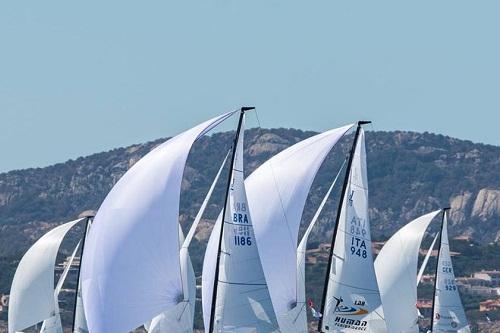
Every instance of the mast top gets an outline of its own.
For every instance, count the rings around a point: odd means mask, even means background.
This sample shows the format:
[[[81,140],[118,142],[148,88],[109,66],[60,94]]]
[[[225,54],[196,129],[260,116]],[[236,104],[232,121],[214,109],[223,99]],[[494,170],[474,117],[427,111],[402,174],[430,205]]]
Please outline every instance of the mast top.
[[[96,211],[92,210],[85,210],[79,214],[78,218],[94,218],[96,214]]]
[[[451,210],[451,207],[445,207],[441,209],[444,211]]]
[[[373,122],[365,120],[361,120],[359,121],[358,122],[358,126],[364,125],[366,124],[370,124]]]
[[[245,107],[241,107],[241,112],[243,112],[250,111],[255,109],[255,107],[243,106]]]

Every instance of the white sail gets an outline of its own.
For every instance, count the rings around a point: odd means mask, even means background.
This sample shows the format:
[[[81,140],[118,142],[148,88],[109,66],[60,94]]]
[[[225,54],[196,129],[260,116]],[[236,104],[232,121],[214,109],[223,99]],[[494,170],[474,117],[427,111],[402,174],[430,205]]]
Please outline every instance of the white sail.
[[[253,229],[251,213],[248,207],[244,182],[243,161],[244,115],[236,146],[234,160],[232,167],[232,176],[225,207],[224,226],[221,245],[219,271],[215,304],[215,312],[213,316],[213,332],[248,332],[263,333],[278,332],[278,325],[271,301],[261,263]]]
[[[198,225],[205,211],[229,155],[229,152],[224,159],[215,177],[203,202],[194,220],[186,237],[185,238],[179,225],[179,236],[182,245],[180,249],[181,271],[183,278],[184,290],[190,290],[185,296],[189,295],[188,299],[191,311],[190,314],[183,312],[180,320],[175,311],[167,311],[155,317],[149,324],[145,325],[148,333],[168,333],[172,331],[177,332],[193,332],[193,325],[195,305],[196,287],[196,282],[194,272],[188,250],[190,244],[194,236]]]
[[[59,279],[54,292],[55,310],[55,315],[50,318],[43,321],[41,328],[40,333],[63,333],[63,330],[60,316],[59,303],[59,294],[65,281],[77,252],[80,245],[80,241],[75,248],[72,254],[68,260],[66,265]]]
[[[419,332],[418,325],[418,315],[416,306],[417,298],[417,273],[419,252],[422,240],[429,225],[433,220],[442,210],[438,210],[422,216],[412,221],[399,230],[387,241],[377,257],[375,261],[375,271],[377,276],[378,284],[382,301],[384,314],[387,326],[389,332]]]
[[[447,228],[447,218],[445,213],[442,227],[440,248],[438,257],[439,257],[436,280],[436,287],[434,301],[433,326],[433,333],[447,333],[456,332],[465,333],[470,332],[470,328],[468,324],[455,280],[451,258],[449,244]]]
[[[82,289],[81,276],[78,282],[78,288],[76,298],[76,304],[74,316],[74,333],[88,333],[89,331],[85,314],[82,296]],[[87,223],[85,232],[87,236],[88,234],[92,223],[90,218]],[[82,263],[84,260],[82,252],[80,259],[80,269]]]
[[[374,268],[371,243],[370,226],[368,214],[368,190],[364,133],[363,129],[359,128],[359,137],[356,145],[350,170],[348,183],[340,213],[339,224],[335,241],[331,266],[327,288],[323,317],[321,328],[322,332],[386,332],[386,327],[382,314],[377,309],[381,306],[381,301]]]
[[[154,318],[149,324],[145,325],[146,328],[149,333],[168,333],[172,332],[179,333],[189,333],[193,332],[193,327],[196,296],[196,280],[191,260],[186,247],[186,250],[180,253],[181,271],[182,278],[185,290],[188,290],[184,294],[185,298],[182,303],[172,309],[162,313]],[[179,236],[180,244],[186,243],[180,224],[179,226]]]
[[[346,161],[345,160],[341,167],[328,190],[318,208],[302,238],[302,239],[297,249],[297,306],[295,307],[296,311],[296,320],[289,312],[290,320],[293,322],[297,322],[297,327],[301,322],[303,326],[297,331],[303,332],[307,332],[307,312],[305,278],[305,269],[306,253],[308,238],[326,204],[335,185],[345,165]]]
[[[297,249],[299,229],[306,200],[312,183],[319,168],[330,151],[338,141],[353,125],[349,125],[324,132],[297,143],[274,156],[263,164],[249,176],[245,183],[257,241],[259,245],[259,251],[274,308],[278,317],[279,325],[283,332],[300,332],[306,323],[296,321],[297,303]]]
[[[417,276],[417,288],[420,283],[423,275],[427,266],[429,260],[433,250],[436,242],[439,236],[439,232],[438,234],[437,232],[426,254],[419,270],[419,272]]]
[[[94,333],[120,333],[127,332],[141,325],[157,315],[172,308],[184,306],[184,292],[180,264],[178,231],[179,205],[182,177],[187,158],[192,145],[198,138],[234,113],[234,111],[212,119],[174,137],[157,147],[140,160],[120,179],[107,196],[98,211],[86,242],[81,274],[84,307],[90,331]]]
[[[23,330],[40,322],[55,316],[58,311],[54,297],[54,273],[56,257],[61,243],[65,235],[74,225],[83,219],[79,219],[74,221],[63,224],[53,229],[41,237],[26,253],[21,260],[18,266],[12,282],[8,315],[9,333],[13,333]]]

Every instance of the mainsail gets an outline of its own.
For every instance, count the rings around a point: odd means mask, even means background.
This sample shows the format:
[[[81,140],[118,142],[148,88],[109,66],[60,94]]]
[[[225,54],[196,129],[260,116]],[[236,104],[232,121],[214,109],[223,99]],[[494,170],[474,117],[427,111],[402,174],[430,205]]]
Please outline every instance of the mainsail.
[[[213,229],[212,237],[218,244],[217,258],[205,255],[205,266],[215,267],[213,288],[211,290],[204,282],[204,315],[207,332],[251,332],[260,333],[279,332],[276,319],[262,267],[253,229],[251,214],[246,196],[244,180],[243,163],[244,110],[242,109],[236,138],[233,147],[233,154],[226,198],[221,220],[218,227]],[[209,272],[204,270],[204,275]]]
[[[14,333],[23,330],[44,320],[55,316],[59,313],[54,296],[54,272],[57,253],[61,243],[67,233],[72,227],[84,219],[79,219],[74,221],[63,224],[53,229],[40,238],[26,253],[20,261],[12,282],[8,315],[9,333]]]
[[[186,307],[187,291],[183,289],[178,231],[180,194],[182,178],[187,158],[192,145],[200,137],[234,113],[230,112],[205,122],[170,139],[153,150],[136,163],[117,183],[106,197],[95,217],[93,226],[89,233],[84,252],[85,260],[82,264],[82,272],[81,276],[84,306],[89,330],[94,333],[120,333],[127,332],[150,320],[161,313],[174,308],[179,312]]]
[[[450,253],[447,226],[446,210],[443,214],[443,220],[436,275],[432,325],[431,329],[433,333],[449,333],[453,332],[464,333],[470,333],[470,328],[468,324],[455,280]]]
[[[356,132],[348,166],[348,173],[344,184],[329,262],[323,302],[323,316],[318,328],[322,332],[386,332],[386,326],[382,314],[377,309],[382,305],[374,269],[371,243],[370,226],[368,215],[368,190],[364,133],[360,121]]]
[[[442,210],[438,210],[422,216],[412,221],[399,230],[387,241],[377,257],[375,261],[375,269],[382,301],[384,314],[387,326],[389,332],[419,332],[418,323],[418,317],[416,305],[417,299],[417,274],[418,258],[422,240],[429,225]]]

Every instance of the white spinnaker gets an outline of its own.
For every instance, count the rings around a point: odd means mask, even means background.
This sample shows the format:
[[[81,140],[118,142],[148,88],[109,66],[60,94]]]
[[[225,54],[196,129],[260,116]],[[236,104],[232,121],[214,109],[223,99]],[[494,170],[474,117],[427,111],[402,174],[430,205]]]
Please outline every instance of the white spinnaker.
[[[297,143],[269,159],[251,174],[245,182],[249,204],[262,263],[274,308],[276,312],[281,329],[286,332],[296,331],[292,321],[294,317],[287,314],[297,306],[297,249],[299,228],[306,200],[312,183],[319,168],[328,154],[341,137],[351,128],[353,124],[321,133]],[[304,325],[299,322],[299,329]]]
[[[442,210],[439,210],[426,214],[414,220],[407,224],[399,230],[387,241],[377,257],[375,261],[375,270],[383,306],[384,315],[389,332],[419,332],[418,323],[418,315],[416,307],[417,297],[417,282],[416,284],[419,252],[422,240],[429,225],[433,220]]]
[[[80,241],[75,248],[72,254],[69,258],[65,267],[59,279],[54,291],[55,309],[55,315],[50,318],[43,321],[41,328],[40,333],[63,333],[63,330],[60,315],[59,302],[59,294],[65,281],[67,276],[75,257],[80,244]]]
[[[305,278],[305,267],[307,243],[309,236],[326,204],[335,185],[346,163],[345,160],[341,167],[325,195],[314,215],[307,229],[304,234],[300,243],[297,249],[297,311],[294,318],[291,313],[289,314],[291,322],[298,322],[294,325],[297,329],[296,332],[307,332],[307,314]],[[298,326],[302,322],[302,327]]]
[[[321,330],[325,332],[386,332],[386,327],[382,314],[377,309],[382,306],[373,263],[370,227],[368,212],[368,189],[364,132],[361,127],[349,174],[349,179],[340,213],[339,224],[334,246],[331,269],[329,275],[326,297]]]
[[[188,155],[192,145],[197,139],[234,113],[230,112],[205,122],[170,139],[153,150],[136,163],[115,185],[105,199],[98,211],[86,241],[81,276],[85,312],[90,331],[94,333],[120,333],[127,332],[141,325],[157,315],[180,304],[184,298],[180,264],[178,231],[179,205],[182,177]]]
[[[21,260],[18,266],[12,282],[9,307],[8,318],[9,333],[21,331],[42,321],[56,315],[56,305],[54,299],[54,275],[55,263],[59,247],[64,237],[71,228],[83,219],[79,219],[74,221],[63,224],[53,229],[41,237],[26,253]]]
[[[182,280],[185,286],[184,290],[188,290],[184,294],[185,298],[182,302],[173,308],[167,311],[162,313],[154,318],[151,323],[145,326],[149,333],[169,333],[173,332],[178,333],[189,333],[193,332],[193,327],[196,296],[196,280],[191,260],[187,248],[180,255]],[[185,241],[182,229],[179,224],[179,236],[180,244],[183,244]]]
[[[179,235],[182,245],[180,249],[181,271],[183,275],[183,279],[184,290],[190,290],[184,295],[190,298],[183,300],[189,302],[191,316],[183,312],[180,320],[177,311],[167,311],[154,318],[147,329],[151,333],[167,333],[172,331],[177,332],[193,332],[193,324],[195,307],[196,283],[194,272],[188,250],[190,244],[194,236],[198,225],[205,211],[229,155],[229,152],[224,159],[215,177],[203,202],[194,220],[185,239],[180,228]]]
[[[442,227],[438,266],[436,279],[437,279],[434,301],[433,326],[433,333],[456,332],[462,333],[471,332],[467,320],[456,283],[451,260],[448,236],[447,227],[447,218],[445,213]]]
[[[167,333],[172,331],[177,332],[192,332],[195,306],[196,282],[194,272],[188,250],[190,244],[194,236],[198,225],[205,211],[209,201],[217,183],[225,165],[230,152],[228,152],[219,169],[200,208],[191,226],[186,238],[184,238],[181,227],[179,236],[182,244],[180,249],[181,267],[181,272],[183,275],[183,280],[184,290],[190,290],[183,295],[190,298],[183,300],[189,302],[191,309],[191,316],[183,312],[180,320],[178,317],[178,311],[167,311],[155,317],[147,327],[147,331],[151,333]]]
[[[261,333],[278,332],[278,325],[271,301],[261,262],[253,228],[251,216],[246,196],[244,180],[243,165],[244,117],[236,145],[234,161],[232,168],[232,177],[225,209],[223,238],[221,244],[220,263],[215,307],[213,332],[250,332]]]
[[[417,288],[421,280],[427,266],[429,260],[433,250],[436,242],[439,236],[439,232],[438,234],[437,232],[426,254],[419,270],[419,272],[417,276]]]

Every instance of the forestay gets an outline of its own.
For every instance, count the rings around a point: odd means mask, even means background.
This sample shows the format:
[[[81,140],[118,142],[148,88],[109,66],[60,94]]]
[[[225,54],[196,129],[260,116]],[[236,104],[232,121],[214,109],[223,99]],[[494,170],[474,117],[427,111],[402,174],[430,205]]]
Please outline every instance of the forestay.
[[[128,332],[161,313],[175,307],[183,301],[184,295],[180,266],[178,227],[180,193],[183,173],[188,155],[193,143],[201,136],[234,113],[234,111],[212,119],[174,137],[157,147],[140,160],[120,179],[107,196],[98,211],[86,242],[81,275],[85,313],[90,331],[94,333],[119,333]]]
[[[347,187],[344,195],[340,212],[338,230],[334,244],[332,261],[327,288],[321,331],[326,332],[386,332],[383,314],[377,311],[381,304],[380,296],[374,269],[371,243],[370,226],[368,215],[368,191],[365,144],[363,129],[359,127],[359,135],[352,160]]]
[[[225,209],[224,226],[221,245],[219,271],[215,304],[215,312],[213,316],[213,332],[251,332],[260,333],[279,332],[278,325],[271,301],[261,263],[253,229],[252,219],[247,200],[244,181],[243,164],[244,116],[236,145],[234,160],[232,167],[232,176]],[[213,303],[212,296],[204,300],[204,314],[206,319],[212,315],[207,302]],[[209,266],[213,266],[217,263],[215,256],[206,256],[204,261],[209,261]],[[218,233],[212,233],[212,238],[218,239],[220,232],[220,228]],[[207,330],[211,323],[205,319]]]
[[[417,288],[420,283],[423,275],[427,266],[429,260],[439,235],[437,232],[426,254],[419,270],[419,272],[417,276]]]
[[[296,332],[308,332],[307,327],[307,314],[305,276],[305,271],[306,253],[308,238],[326,204],[337,181],[345,165],[346,161],[345,160],[341,167],[316,211],[297,248],[297,301],[296,314],[288,313],[290,322],[295,323]]]
[[[281,329],[286,332],[296,332],[293,321],[295,316],[287,314],[297,306],[297,256],[298,234],[304,206],[312,184],[317,172],[327,155],[338,141],[353,125],[350,125],[324,132],[304,140],[284,150],[267,161],[251,174],[245,182],[247,190],[247,195],[262,263],[274,308],[276,312]],[[300,329],[304,323],[298,323]]]
[[[419,332],[418,323],[418,317],[416,305],[417,301],[417,278],[418,258],[422,240],[428,227],[431,222],[442,210],[438,210],[422,216],[412,221],[399,230],[387,241],[377,257],[375,261],[375,268],[387,326],[389,332]]]
[[[451,332],[466,333],[470,333],[470,328],[467,321],[456,283],[451,260],[447,227],[447,218],[445,213],[442,227],[440,248],[438,256],[439,258],[437,270],[435,295],[434,299],[433,324],[433,333],[447,333]]]
[[[54,296],[54,276],[55,264],[58,250],[62,241],[69,230],[83,219],[79,219],[74,221],[63,224],[53,229],[40,238],[26,253],[20,261],[12,282],[8,315],[9,333],[21,331],[42,321],[50,318],[54,316],[58,313]]]

